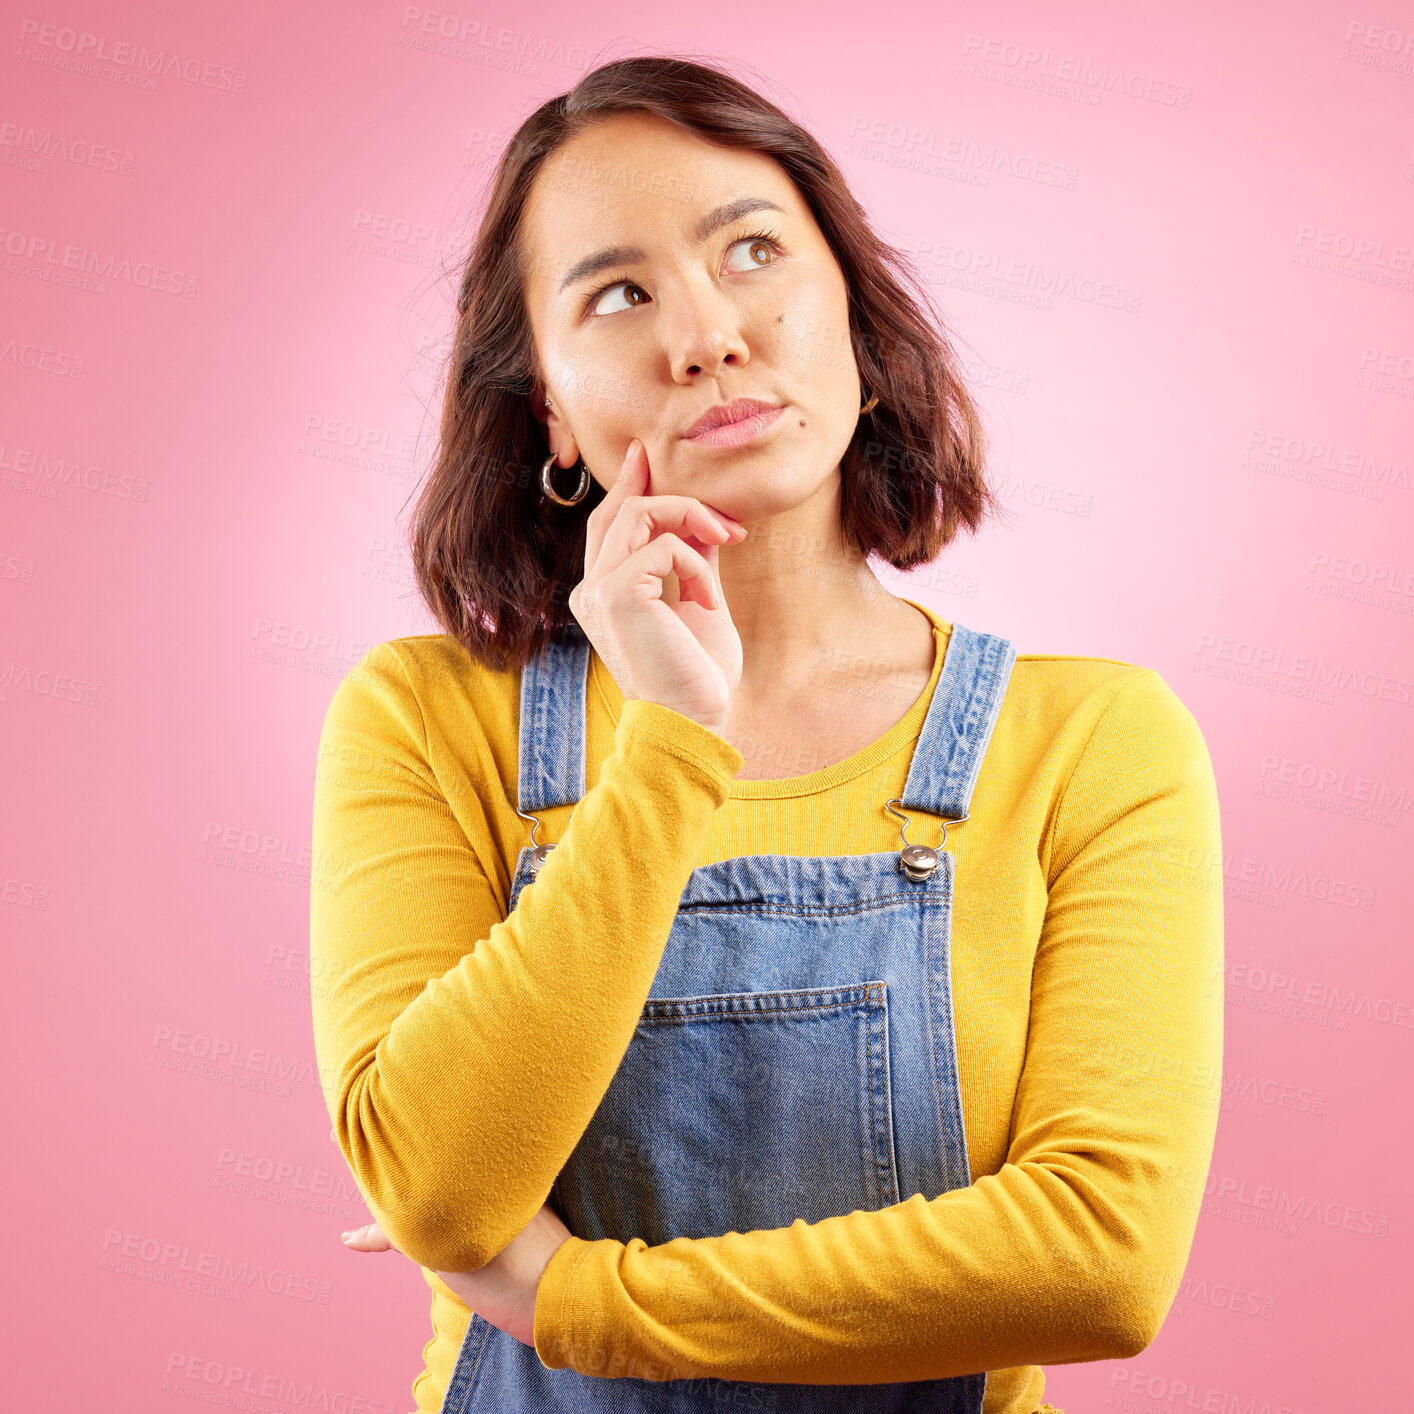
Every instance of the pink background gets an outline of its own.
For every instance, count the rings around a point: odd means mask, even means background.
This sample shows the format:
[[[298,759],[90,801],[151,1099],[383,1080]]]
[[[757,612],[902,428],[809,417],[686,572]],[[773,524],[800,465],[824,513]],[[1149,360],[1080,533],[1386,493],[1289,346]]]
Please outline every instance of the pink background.
[[[379,1411],[404,1411],[429,1331],[427,1293],[412,1263],[345,1252],[337,1234],[366,1215],[329,1131],[313,1065],[307,968],[310,805],[317,734],[335,683],[372,642],[427,630],[400,543],[433,436],[452,269],[490,163],[518,122],[602,58],[673,49],[741,61],[832,150],[886,237],[919,255],[965,351],[993,433],[993,476],[1015,516],[893,588],[1031,651],[1112,656],[1159,668],[1203,724],[1223,789],[1228,931],[1226,1087],[1212,1176],[1186,1281],[1159,1340],[1133,1361],[1054,1368],[1047,1395],[1065,1409],[1349,1411],[1403,1406],[1409,1285],[1410,805],[1414,797],[1414,486],[1414,15],[1395,4],[1222,6],[813,4],[804,23],[788,7],[501,4],[439,12],[468,36],[448,43],[394,5],[7,6],[0,57],[0,393],[0,730],[5,766],[0,922],[5,938],[7,1328],[9,1407],[73,1408],[80,1389],[112,1411],[188,1409],[182,1376],[231,1369]],[[217,1291],[187,1285],[205,1253],[246,1273]],[[179,57],[180,70],[152,81],[124,45]],[[1053,77],[1067,69],[1122,72],[1134,91]],[[86,253],[111,274],[73,283]],[[1274,1203],[1302,1215],[1263,1226]]]

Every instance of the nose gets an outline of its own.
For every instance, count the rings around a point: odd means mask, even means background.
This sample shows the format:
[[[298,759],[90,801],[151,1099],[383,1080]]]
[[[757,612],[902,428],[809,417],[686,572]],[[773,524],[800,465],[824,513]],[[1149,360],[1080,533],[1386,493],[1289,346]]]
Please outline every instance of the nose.
[[[675,301],[674,317],[669,321],[669,354],[675,381],[690,385],[703,377],[716,377],[724,366],[742,366],[749,361],[750,354],[736,307],[715,285],[709,284],[681,292]]]

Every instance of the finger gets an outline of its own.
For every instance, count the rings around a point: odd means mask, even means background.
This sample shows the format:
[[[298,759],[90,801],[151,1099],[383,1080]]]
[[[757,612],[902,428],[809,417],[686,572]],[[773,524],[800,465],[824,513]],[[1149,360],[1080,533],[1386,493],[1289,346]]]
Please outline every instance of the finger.
[[[709,611],[717,608],[719,599],[715,573],[707,558],[672,532],[665,532],[631,554],[613,575],[624,584],[634,584],[646,578],[656,579],[656,596],[662,597],[662,581],[668,574],[675,574],[679,582],[681,600],[692,600]]]
[[[607,527],[612,523],[625,497],[632,494],[641,494],[647,483],[648,454],[640,439],[635,438],[631,441],[622,464],[620,476],[607,490],[604,498],[587,519],[585,567],[586,576],[597,561]]]
[[[375,1221],[362,1227],[351,1230],[342,1234],[342,1239],[345,1245],[353,1250],[368,1252],[376,1252],[396,1250]]]
[[[634,498],[623,503],[615,519],[605,533],[598,561],[592,570],[600,576],[621,564],[633,553],[661,533],[676,532],[695,549],[719,546],[737,537],[738,533],[727,525],[724,518],[714,513],[694,497],[666,495]]]

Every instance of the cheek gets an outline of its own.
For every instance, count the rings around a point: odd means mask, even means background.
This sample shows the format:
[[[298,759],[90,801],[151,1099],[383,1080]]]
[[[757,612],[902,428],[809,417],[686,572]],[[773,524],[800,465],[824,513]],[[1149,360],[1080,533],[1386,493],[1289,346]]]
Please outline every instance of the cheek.
[[[792,294],[778,309],[771,327],[771,335],[780,367],[803,388],[818,388],[833,393],[836,389],[852,385],[857,376],[849,329],[847,307],[841,294],[812,282]]]
[[[646,419],[652,419],[655,407],[651,394],[652,380],[632,362],[621,360],[613,349],[580,359],[562,357],[548,365],[552,391],[551,396],[576,432],[583,438],[614,437],[627,428],[629,438],[641,432]],[[553,398],[557,387],[561,397]]]
[[[573,359],[565,356],[561,351],[554,348],[540,352],[540,361],[549,398],[566,416],[570,416],[581,399],[582,370]]]

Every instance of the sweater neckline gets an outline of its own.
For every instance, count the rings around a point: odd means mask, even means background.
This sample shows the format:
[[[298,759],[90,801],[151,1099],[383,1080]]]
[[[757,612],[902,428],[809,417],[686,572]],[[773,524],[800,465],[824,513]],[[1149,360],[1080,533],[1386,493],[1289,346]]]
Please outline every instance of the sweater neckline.
[[[804,796],[827,791],[876,767],[918,738],[940,676],[952,625],[928,606],[905,596],[897,596],[923,613],[932,622],[935,650],[932,671],[927,684],[904,716],[877,739],[845,759],[809,773],[780,778],[732,779],[728,799],[759,800]],[[618,724],[625,701],[619,687],[598,655],[591,649],[590,678],[615,728]]]

